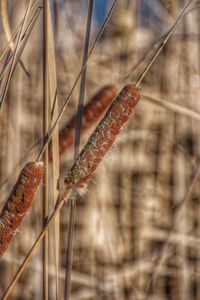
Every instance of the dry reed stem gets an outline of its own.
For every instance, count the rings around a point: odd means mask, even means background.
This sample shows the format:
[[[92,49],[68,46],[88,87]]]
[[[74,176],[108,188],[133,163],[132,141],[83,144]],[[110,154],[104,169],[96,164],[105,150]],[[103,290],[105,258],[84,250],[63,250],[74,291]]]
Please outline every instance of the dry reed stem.
[[[184,16],[189,8],[189,7],[193,1],[194,0],[189,0],[182,11],[178,18],[176,20],[174,24],[168,32],[165,38],[161,42],[161,44],[160,44],[155,52],[149,62],[146,66],[141,74],[138,78],[136,84],[136,86],[139,86],[142,81],[157,58],[166,44],[173,33],[178,25],[180,21]]]
[[[16,184],[6,202],[2,210],[1,216],[0,229],[0,257],[4,253],[8,246],[16,230],[21,223],[24,217],[26,212],[30,207],[34,197],[35,191],[36,193],[37,188],[41,181],[43,176],[44,168],[42,163],[32,162],[27,164],[22,170],[20,174]]]
[[[2,23],[5,34],[7,41],[10,41],[10,43],[9,45],[11,50],[14,51],[15,47],[15,45],[12,38],[12,32],[9,20],[8,11],[8,1],[6,0],[1,0],[0,3],[1,11]]]
[[[26,9],[22,24],[22,25],[19,32],[15,49],[11,62],[10,68],[8,74],[8,76],[5,81],[5,86],[4,84],[3,89],[1,97],[0,110],[0,112],[3,106],[8,89],[11,78],[13,74],[15,68],[15,64],[18,60],[17,56],[20,49],[20,43],[24,33],[25,26],[27,22],[29,13],[32,5],[33,0],[30,0]]]
[[[200,121],[200,114],[197,112],[189,108],[183,106],[179,104],[166,100],[155,97],[153,97],[147,94],[143,94],[144,99],[145,101],[145,98],[156,105],[157,105],[170,111],[192,119],[198,121]]]
[[[30,21],[28,21],[26,27],[24,31],[23,36],[20,42],[20,44],[13,68],[13,73],[12,71],[11,78],[12,78],[14,71],[16,67],[28,40],[34,26],[39,16],[41,9],[41,7],[38,7],[31,18],[30,17]],[[10,69],[11,64],[13,59],[14,53],[14,51],[9,57],[0,75],[0,80],[2,80],[6,81],[8,76],[8,74],[7,74]],[[1,56],[0,57],[0,61],[6,52],[9,44],[8,44],[4,50]],[[27,75],[30,76],[30,75],[27,70],[24,69]],[[5,83],[4,84],[5,86]]]
[[[58,106],[57,83],[56,60],[54,37],[54,33],[51,12],[50,4],[48,1],[48,11],[49,9],[48,18],[48,32],[49,38],[48,36],[49,44],[49,56],[51,63],[48,64],[49,89],[49,94],[51,106],[51,124],[53,124],[56,119],[58,115]],[[53,197],[52,202],[53,206],[55,206],[59,196],[59,185],[58,185],[60,173],[59,170],[59,129],[58,125],[57,125],[52,136],[52,193]],[[55,234],[54,238],[55,260],[54,259],[55,269],[55,298],[56,300],[60,299],[59,294],[59,274],[60,252],[60,216],[59,213],[55,220],[54,225],[54,230]]]
[[[112,104],[104,117],[86,144],[65,180],[67,188],[81,188],[85,186],[91,178],[93,173],[101,161],[104,156],[112,145],[123,126],[125,124],[134,108],[140,99],[140,92],[138,88],[133,84],[129,84],[123,88]]]
[[[45,136],[48,132],[49,126],[49,104],[50,100],[49,95],[49,68],[48,66],[50,62],[49,51],[49,14],[50,16],[49,0],[44,0],[43,3],[43,138],[45,144]],[[48,182],[49,172],[48,163],[49,159],[48,148],[44,151],[43,160],[45,169],[44,170],[43,198],[43,228],[48,220],[49,210],[49,180]],[[48,274],[49,254],[49,236],[48,231],[44,238],[43,243],[43,284],[43,299],[46,300],[50,297],[48,295],[49,289],[49,278]]]
[[[23,21],[17,26],[17,27],[11,35],[10,39],[7,33],[6,36],[7,40],[7,44],[2,53],[0,56],[0,60],[2,60],[5,55],[8,52],[6,51],[12,47],[11,45],[16,37],[19,31]],[[0,1],[1,7],[2,23],[4,23],[3,26],[5,27],[5,21],[6,7],[4,6],[4,0],[1,0]],[[29,17],[33,12],[36,7],[40,1],[41,0],[36,0],[31,9],[30,14],[29,12]],[[6,2],[8,0],[5,0]],[[3,30],[6,31],[5,29]]]
[[[97,122],[105,111],[109,106],[117,94],[117,87],[114,85],[106,85],[106,86],[96,93],[86,106],[84,107],[82,120],[81,133],[83,133],[87,130],[91,128],[91,126]],[[75,138],[76,124],[76,114],[65,127],[60,131],[59,136],[59,151],[60,155],[69,147],[73,144]],[[50,160],[52,160],[52,153],[50,156]]]
[[[180,219],[180,215],[184,205],[189,201],[191,197],[195,187],[199,179],[200,175],[200,165],[198,165],[192,180],[188,189],[183,199],[177,203],[174,204],[173,208],[172,221],[169,230],[167,234],[167,238],[165,239],[161,249],[156,259],[156,263],[153,265],[152,270],[152,274],[150,279],[148,283],[147,291],[145,299],[146,300],[150,299],[150,296],[155,283],[157,279],[158,274],[165,258],[166,258],[167,251],[169,248],[170,242],[174,232],[176,224],[177,224]]]
[[[10,41],[9,46],[9,47],[13,53],[15,49],[15,45],[14,42],[12,38],[12,32],[9,20],[8,5],[8,1],[6,0],[2,0],[0,1],[1,15],[2,19],[2,23],[6,38],[7,41]],[[29,74],[24,65],[23,61],[20,58],[19,62],[22,68],[29,77]]]
[[[71,277],[73,258],[73,250],[74,232],[75,222],[76,200],[76,194],[73,199],[71,197],[69,212],[69,227],[67,231],[67,240],[66,263],[65,287],[64,296],[64,300],[68,300],[70,296],[71,286]],[[87,72],[87,65],[82,73],[81,78],[79,96],[78,106],[77,110],[76,127],[75,139],[74,148],[74,162],[79,154],[80,143],[81,139],[81,130],[83,113],[83,109],[85,93],[86,76]],[[89,48],[92,21],[93,13],[94,0],[89,0],[88,3],[87,16],[86,29],[84,41],[83,55],[82,66],[84,66],[87,60]]]

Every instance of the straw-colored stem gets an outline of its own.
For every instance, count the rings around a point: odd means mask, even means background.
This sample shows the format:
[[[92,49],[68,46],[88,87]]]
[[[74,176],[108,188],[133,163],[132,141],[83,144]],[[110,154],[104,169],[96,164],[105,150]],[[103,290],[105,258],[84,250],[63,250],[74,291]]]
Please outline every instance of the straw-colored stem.
[[[48,131],[49,127],[49,102],[48,81],[48,74],[49,52],[48,26],[49,11],[48,0],[44,0],[43,15],[43,137],[45,143],[45,137]],[[43,246],[43,299],[46,300],[48,299],[48,292],[49,288],[48,279],[48,271],[49,249],[48,231],[44,237]],[[48,165],[48,148],[46,148],[44,152],[43,158],[45,170],[44,174],[43,197],[43,226],[45,227],[46,223],[48,219],[48,197],[49,199],[48,192],[48,172],[49,174]]]
[[[174,24],[170,30],[155,52],[147,65],[144,70],[139,77],[136,83],[136,86],[139,86],[142,81],[146,75],[156,59],[162,50],[173,33],[179,23],[179,22],[185,14],[188,8],[191,4],[193,0],[190,0],[185,7],[178,18],[176,20]]]
[[[0,111],[1,111],[3,106],[8,89],[9,83],[11,79],[15,65],[15,62],[17,58],[18,51],[24,30],[28,17],[32,4],[33,0],[30,0],[25,13],[23,21],[21,28],[19,32],[19,36],[18,37],[16,46],[13,57],[11,63],[8,76],[5,83],[1,97],[0,107]]]
[[[66,266],[65,292],[65,300],[69,300],[71,285],[71,277],[73,257],[73,244],[74,228],[75,222],[76,200],[76,194],[75,192],[70,201],[69,224],[68,236],[67,241]],[[74,149],[74,162],[79,154],[80,141],[81,137],[81,129],[83,113],[84,98],[85,92],[86,77],[87,65],[83,71],[81,77],[78,108],[76,120],[76,129]],[[86,63],[88,55],[90,38],[91,26],[92,21],[93,9],[94,0],[90,0],[88,4],[88,8],[87,21],[85,39],[84,43],[83,56],[83,60],[82,65],[83,67]]]
[[[149,102],[151,102],[156,105],[161,107],[174,113],[176,113],[182,116],[190,118],[199,122],[200,122],[200,114],[197,112],[193,110],[176,103],[174,103],[171,101],[169,101],[152,96],[151,96],[147,94],[143,94],[144,100],[146,99]]]

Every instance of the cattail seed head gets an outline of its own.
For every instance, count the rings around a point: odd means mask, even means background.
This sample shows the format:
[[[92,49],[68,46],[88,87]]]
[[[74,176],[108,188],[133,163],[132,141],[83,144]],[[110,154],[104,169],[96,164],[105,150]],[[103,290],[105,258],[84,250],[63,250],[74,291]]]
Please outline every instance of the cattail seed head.
[[[91,126],[97,122],[112,102],[115,97],[117,94],[117,89],[116,85],[111,84],[105,86],[95,94],[91,100],[86,105],[83,110],[82,122],[81,129],[81,133],[85,132],[86,131],[91,128]],[[76,114],[60,132],[59,135],[59,153],[61,154],[69,147],[73,144],[75,138],[76,126]],[[51,150],[50,152],[50,160],[52,160]]]
[[[34,162],[30,162],[23,168],[18,178],[17,182],[12,191],[2,210],[0,218],[0,255],[2,255],[7,248],[9,243],[11,240],[16,230],[21,223],[27,210],[28,210],[32,202],[36,191],[38,186],[43,178],[44,168],[43,163]]]
[[[93,133],[74,164],[71,169],[65,180],[67,188],[81,188],[85,187],[88,182],[91,178],[93,173],[103,158],[114,142],[118,134],[124,125],[127,121],[134,108],[140,99],[140,91],[134,84],[126,85],[115,99],[105,115]]]

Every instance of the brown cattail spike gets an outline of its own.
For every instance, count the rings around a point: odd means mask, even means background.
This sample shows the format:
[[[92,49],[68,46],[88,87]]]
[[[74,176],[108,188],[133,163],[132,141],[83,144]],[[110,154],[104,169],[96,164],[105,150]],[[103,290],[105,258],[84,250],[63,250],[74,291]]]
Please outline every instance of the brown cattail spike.
[[[81,132],[82,133],[91,128],[91,126],[97,122],[112,102],[115,97],[117,94],[117,87],[114,85],[105,85],[100,91],[98,91],[85,107],[84,106],[82,121]],[[66,126],[62,129],[61,130],[59,134],[59,153],[62,154],[67,148],[73,144],[75,136],[76,124],[76,116],[74,116],[70,121],[67,126]],[[50,159],[51,161],[52,157],[50,154]]]
[[[78,158],[65,179],[65,181],[67,188],[80,188],[84,187],[91,178],[92,174],[95,170],[101,161],[104,156],[110,148],[115,140],[118,134],[128,119],[134,108],[140,99],[140,91],[134,84],[129,84],[123,88],[112,104],[104,117],[101,121],[83,149],[80,154]]]
[[[43,177],[44,168],[42,163],[32,162],[26,165],[23,169],[20,174],[17,182],[11,193],[2,210],[0,221],[0,256],[4,253],[8,246],[16,230],[21,223],[27,210],[29,209],[33,200],[35,192]]]

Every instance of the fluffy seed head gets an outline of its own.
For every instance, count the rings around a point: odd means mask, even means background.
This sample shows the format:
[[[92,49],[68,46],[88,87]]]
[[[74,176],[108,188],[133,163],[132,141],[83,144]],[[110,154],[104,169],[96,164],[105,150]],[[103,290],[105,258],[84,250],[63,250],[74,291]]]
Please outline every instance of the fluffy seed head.
[[[134,84],[126,85],[115,99],[107,112],[93,133],[74,164],[71,169],[68,175],[66,176],[65,181],[67,188],[83,188],[88,182],[91,178],[93,173],[103,158],[114,142],[117,136],[124,125],[127,121],[134,108],[140,99],[140,91]]]

